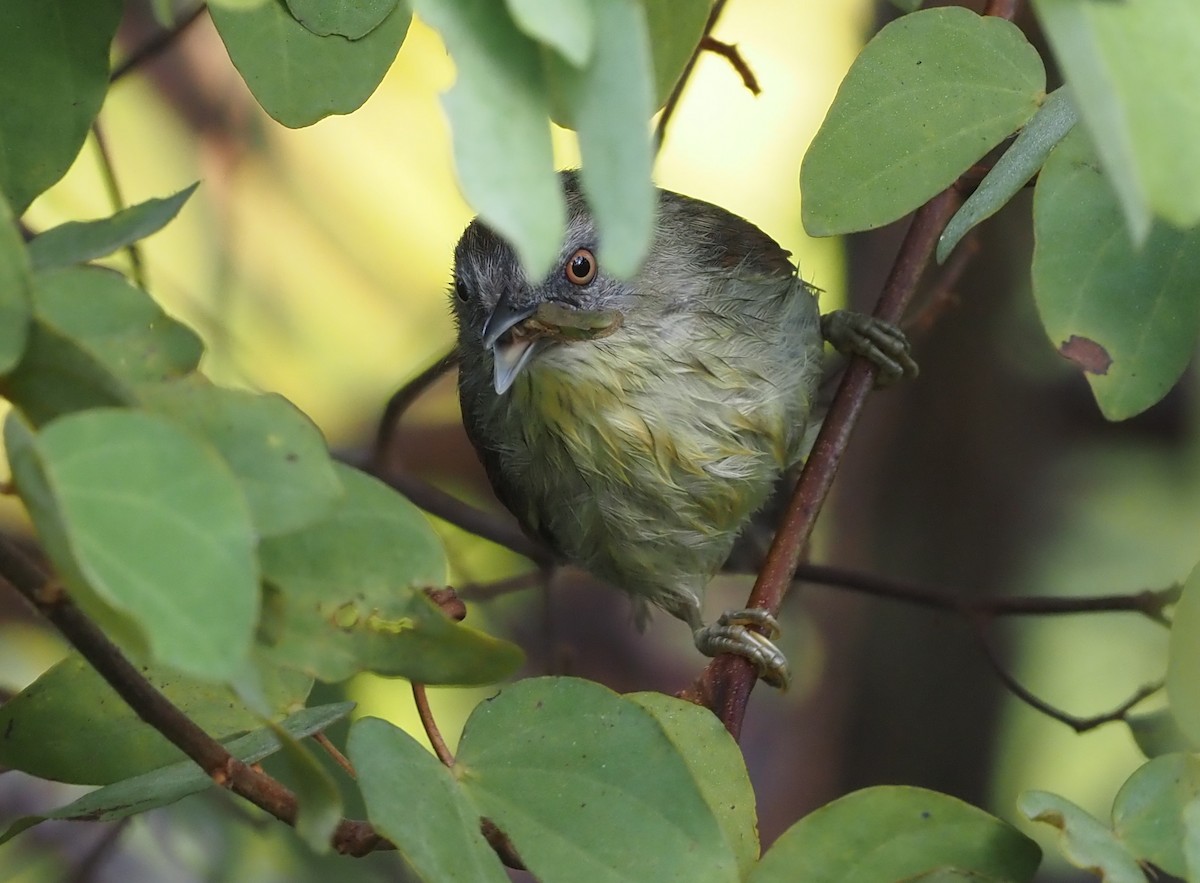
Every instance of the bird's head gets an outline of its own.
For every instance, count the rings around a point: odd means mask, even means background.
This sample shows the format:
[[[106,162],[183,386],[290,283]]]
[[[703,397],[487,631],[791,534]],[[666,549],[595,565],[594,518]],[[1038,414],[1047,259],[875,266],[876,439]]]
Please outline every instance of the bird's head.
[[[566,235],[553,269],[543,279],[531,280],[526,275],[511,245],[477,219],[468,226],[456,247],[452,299],[462,345],[491,354],[494,388],[499,395],[505,393],[531,362],[552,349],[604,337],[615,332],[638,303],[635,284],[608,276],[598,262],[596,228],[578,189],[574,174],[563,174],[569,216]]]

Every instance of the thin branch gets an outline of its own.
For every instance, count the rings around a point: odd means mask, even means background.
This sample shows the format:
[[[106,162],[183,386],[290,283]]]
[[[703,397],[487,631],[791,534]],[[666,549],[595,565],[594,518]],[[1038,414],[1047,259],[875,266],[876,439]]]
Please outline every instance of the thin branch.
[[[434,717],[428,701],[425,685],[414,681],[411,685],[414,701],[423,727],[436,755],[447,768],[454,767],[455,760],[442,735]]]
[[[98,120],[92,124],[92,132],[98,155],[102,179],[114,213],[123,210],[126,206],[116,175],[115,169],[105,136]],[[124,247],[129,256],[131,275],[139,288],[146,289],[145,271],[139,247],[134,241]]]
[[[736,45],[720,41],[706,34],[701,40],[699,45],[700,49],[712,52],[726,59],[742,79],[744,87],[754,95],[759,95],[762,91],[755,75],[747,63]]]
[[[162,31],[128,56],[110,74],[110,84],[118,81],[144,63],[166,50],[206,11],[206,3],[202,2],[184,18],[179,20],[172,28]]]
[[[655,130],[655,140],[656,150],[661,148],[664,141],[667,128],[679,104],[686,86],[690,80],[699,57],[703,49],[702,45],[705,38],[709,37],[725,7],[727,0],[716,0],[711,10],[700,41],[690,57],[666,102]]]
[[[8,583],[56,627],[143,721],[153,727],[195,762],[217,784],[238,794],[287,824],[294,825],[298,806],[295,795],[286,787],[260,770],[237,759],[168,700],[124,656],[105,634],[72,603],[61,586],[49,579],[5,537],[0,537],[0,581]],[[379,837],[368,823],[344,819],[335,830],[333,846],[343,854],[358,855],[392,845]]]
[[[1015,697],[1041,713],[1070,727],[1077,733],[1082,733],[1112,722],[1123,721],[1131,710],[1145,699],[1163,689],[1164,681],[1144,685],[1137,690],[1125,701],[1109,712],[1085,718],[1072,715],[1052,705],[1034,694],[1023,685],[1008,671],[988,640],[984,624],[976,623],[978,641],[989,664],[998,678]]]
[[[956,292],[956,288],[964,272],[981,250],[978,237],[973,230],[956,248],[950,256],[943,269],[922,303],[904,322],[903,328],[912,340],[914,336],[927,334],[949,309],[957,306],[960,300]]]
[[[357,779],[357,774],[353,765],[349,760],[326,735],[324,732],[316,732],[312,737],[315,742],[322,747],[334,762],[340,767],[353,779]]]
[[[389,400],[381,417],[377,431],[371,459],[371,471],[377,475],[383,472],[392,441],[402,417],[418,398],[459,362],[459,355],[456,347],[445,354],[433,364],[397,390]]]
[[[544,585],[548,579],[547,569],[540,569],[523,572],[503,579],[488,582],[467,584],[458,589],[459,596],[476,601],[486,601],[508,594],[533,588],[539,585]]]

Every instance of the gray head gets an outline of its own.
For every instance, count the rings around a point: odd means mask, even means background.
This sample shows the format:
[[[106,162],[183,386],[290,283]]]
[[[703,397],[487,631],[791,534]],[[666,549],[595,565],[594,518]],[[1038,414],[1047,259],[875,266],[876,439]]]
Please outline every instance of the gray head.
[[[456,247],[452,301],[459,329],[459,343],[467,357],[491,351],[495,392],[503,395],[530,361],[552,346],[570,346],[568,342],[518,333],[543,304],[554,304],[579,313],[615,312],[625,327],[652,326],[668,314],[696,302],[713,283],[747,271],[759,275],[790,276],[795,272],[785,251],[753,225],[717,206],[660,189],[656,229],[651,252],[637,278],[622,281],[607,274],[597,259],[598,238],[594,222],[583,197],[576,171],[560,173],[568,210],[567,232],[553,268],[542,280],[529,280],[511,246],[477,218],[468,226]]]

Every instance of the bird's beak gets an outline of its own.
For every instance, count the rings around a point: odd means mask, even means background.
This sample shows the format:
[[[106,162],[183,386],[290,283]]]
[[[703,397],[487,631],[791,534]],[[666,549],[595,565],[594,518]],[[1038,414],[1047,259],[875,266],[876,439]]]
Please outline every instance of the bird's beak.
[[[511,387],[520,372],[532,357],[537,346],[538,340],[511,335],[505,340],[501,340],[507,332],[536,312],[536,305],[525,308],[515,308],[510,304],[507,293],[502,295],[483,326],[483,346],[492,350],[494,366],[494,388],[498,394],[503,394]]]

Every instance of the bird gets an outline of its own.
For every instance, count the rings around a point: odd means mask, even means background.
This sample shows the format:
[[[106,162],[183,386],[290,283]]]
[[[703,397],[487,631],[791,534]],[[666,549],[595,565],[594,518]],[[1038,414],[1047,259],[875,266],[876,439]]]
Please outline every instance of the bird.
[[[774,643],[779,625],[765,609],[729,610],[707,625],[702,618],[703,591],[729,555],[735,540],[784,474],[806,456],[819,415],[818,396],[826,370],[825,342],[873,360],[885,381],[917,373],[905,335],[888,323],[845,310],[820,315],[816,290],[804,282],[786,250],[751,222],[712,203],[658,188],[655,227],[647,258],[633,279],[611,276],[599,260],[600,237],[576,170],[559,173],[569,219],[557,261],[544,278],[529,278],[511,244],[477,217],[467,226],[455,248],[450,298],[457,328],[458,388],[463,424],[497,496],[528,535],[565,563],[577,565],[632,596],[641,626],[650,606],[662,609],[690,626],[697,649],[709,657],[731,652],[751,660],[766,683],[785,688],[790,677],[787,659]]]

